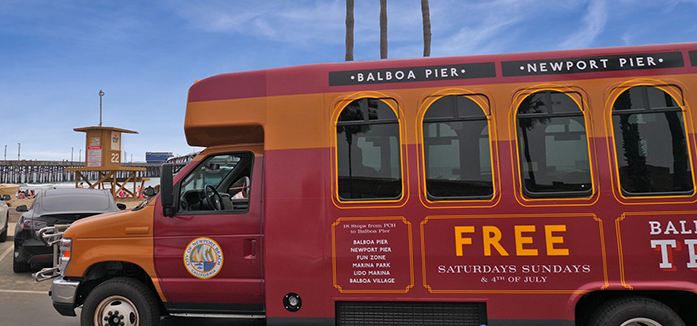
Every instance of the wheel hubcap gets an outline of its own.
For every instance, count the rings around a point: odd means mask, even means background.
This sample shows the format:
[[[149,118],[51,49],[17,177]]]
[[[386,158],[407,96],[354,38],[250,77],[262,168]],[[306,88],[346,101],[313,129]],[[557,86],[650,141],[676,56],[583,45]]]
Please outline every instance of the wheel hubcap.
[[[654,320],[647,318],[642,318],[634,318],[626,321],[619,326],[661,326],[663,325]]]
[[[139,325],[139,317],[135,306],[131,301],[124,297],[120,296],[110,296],[103,300],[98,306],[95,312],[95,325],[104,326],[135,326]]]

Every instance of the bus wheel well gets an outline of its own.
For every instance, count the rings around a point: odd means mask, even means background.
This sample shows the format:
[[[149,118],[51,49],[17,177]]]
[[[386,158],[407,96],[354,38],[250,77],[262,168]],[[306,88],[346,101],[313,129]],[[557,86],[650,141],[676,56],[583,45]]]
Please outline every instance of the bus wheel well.
[[[89,269],[77,290],[75,305],[79,306],[83,304],[86,297],[92,290],[100,284],[110,279],[117,277],[127,277],[135,279],[146,285],[152,292],[158,300],[161,312],[164,312],[164,305],[160,302],[158,293],[148,274],[139,266],[132,263],[116,261],[104,262],[96,264]]]
[[[576,306],[575,312],[576,320],[575,326],[586,326],[592,313],[609,301],[617,298],[630,297],[647,297],[658,301],[666,305],[675,311],[687,325],[697,325],[697,312],[693,308],[697,303],[697,294],[685,291],[641,291],[637,290],[629,291],[619,291],[608,290],[604,291],[596,291],[585,294],[579,301]]]

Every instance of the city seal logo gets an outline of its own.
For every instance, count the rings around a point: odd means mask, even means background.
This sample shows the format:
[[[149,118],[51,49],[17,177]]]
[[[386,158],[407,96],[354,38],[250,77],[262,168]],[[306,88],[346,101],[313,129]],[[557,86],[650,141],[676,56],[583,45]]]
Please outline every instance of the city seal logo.
[[[209,279],[215,276],[221,270],[223,263],[223,256],[222,249],[213,239],[203,237],[195,239],[186,247],[183,258],[185,267],[192,276],[201,279]]]

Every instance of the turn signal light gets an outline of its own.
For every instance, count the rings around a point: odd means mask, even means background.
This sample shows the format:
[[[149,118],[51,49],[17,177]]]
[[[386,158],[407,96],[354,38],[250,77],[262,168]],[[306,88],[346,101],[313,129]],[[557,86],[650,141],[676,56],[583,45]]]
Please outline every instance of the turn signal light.
[[[72,248],[72,239],[62,238],[60,244],[60,258],[58,262],[59,270],[63,276],[70,261]]]

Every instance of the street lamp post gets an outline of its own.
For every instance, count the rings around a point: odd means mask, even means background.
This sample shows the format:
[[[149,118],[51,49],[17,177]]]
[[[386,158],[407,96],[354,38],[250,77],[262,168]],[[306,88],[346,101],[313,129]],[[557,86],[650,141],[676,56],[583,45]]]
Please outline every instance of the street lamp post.
[[[74,160],[73,159],[74,151],[74,147],[71,147],[71,164]]]
[[[18,161],[20,161],[20,155],[21,143],[18,143]]]
[[[99,91],[100,101],[100,121],[99,125],[101,128],[102,124],[102,97],[106,94],[101,90]]]

